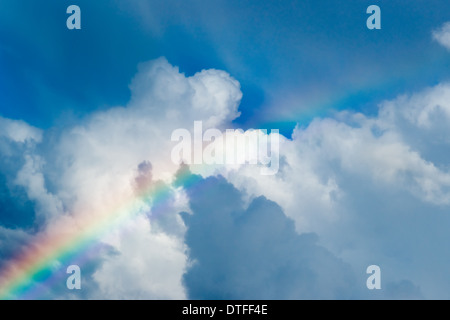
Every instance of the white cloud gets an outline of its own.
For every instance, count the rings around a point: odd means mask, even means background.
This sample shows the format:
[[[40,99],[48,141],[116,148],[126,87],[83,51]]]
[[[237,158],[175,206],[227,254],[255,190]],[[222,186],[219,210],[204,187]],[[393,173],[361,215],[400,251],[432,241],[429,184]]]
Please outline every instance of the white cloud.
[[[447,22],[441,26],[442,27],[438,29],[434,31],[433,32],[433,38],[441,44],[441,45],[450,50],[450,22]]]
[[[15,142],[24,143],[28,141],[40,142],[42,138],[42,132],[40,129],[33,127],[22,121],[18,120],[13,120],[0,117],[0,137],[5,137]]]
[[[447,234],[439,228],[450,220],[446,215],[435,216],[450,205],[450,174],[448,170],[450,106],[450,84],[442,84],[418,93],[382,103],[378,115],[371,117],[352,112],[339,112],[334,118],[317,119],[304,128],[296,128],[291,140],[280,136],[280,172],[273,176],[262,176],[258,166],[216,166],[213,171],[209,167],[193,166],[192,170],[205,176],[221,173],[239,189],[248,204],[261,194],[278,203],[286,214],[295,221],[297,232],[316,232],[323,244],[358,270],[365,270],[366,264],[384,263],[390,271],[392,283],[405,283],[418,292],[417,284],[428,296],[445,294],[447,287],[437,280],[435,268],[448,270],[449,264],[426,265],[422,256],[427,256],[431,262],[440,254],[439,250],[432,250],[438,241],[448,240]],[[97,219],[107,216],[116,208],[136,198],[136,178],[141,177],[140,183],[154,185],[170,180],[178,168],[170,159],[173,143],[169,140],[173,130],[179,128],[191,129],[194,121],[202,120],[205,129],[209,127],[227,128],[239,114],[238,107],[242,95],[239,83],[223,71],[206,70],[187,78],[163,58],[141,65],[131,85],[132,99],[128,105],[93,114],[78,126],[66,129],[54,145],[47,145],[45,155],[30,147],[22,156],[24,164],[17,174],[16,181],[38,205],[38,210],[48,221],[46,232],[75,232]],[[98,284],[97,297],[120,298],[185,298],[186,294],[182,279],[188,260],[183,236],[186,228],[177,213],[186,210],[186,199],[179,190],[171,190],[169,204],[161,217],[151,212],[148,203],[137,202],[135,210],[152,218],[141,217],[103,239],[117,251],[118,255],[107,256],[93,277]],[[19,144],[28,141],[41,141],[41,132],[25,124],[1,120],[8,124],[0,130],[0,135]],[[143,160],[151,164],[151,171],[141,172]],[[416,237],[426,244],[418,247],[411,243]],[[431,229],[424,228],[427,223]]]
[[[234,171],[221,170],[224,175],[237,186],[244,189],[252,196],[264,195],[282,205],[289,215],[296,220],[299,231],[317,231],[316,227],[337,218],[336,214],[341,210],[340,199],[346,192],[338,185],[339,176],[352,175],[362,177],[369,183],[376,183],[388,188],[407,190],[423,201],[436,205],[450,205],[450,172],[433,163],[432,155],[426,154],[412,137],[419,136],[430,139],[424,143],[435,144],[435,148],[441,151],[450,152],[449,128],[450,118],[450,84],[442,84],[409,97],[404,96],[382,104],[378,116],[371,118],[358,113],[344,112],[337,114],[335,118],[316,119],[305,128],[296,128],[291,139],[282,139],[280,153],[285,165],[277,176],[261,176],[255,168],[246,166]]]
[[[429,283],[439,283],[438,278],[428,279],[425,271],[419,269],[423,262],[414,259],[419,256],[429,255],[431,260],[436,259],[442,254],[437,248],[419,249],[412,244],[414,237],[435,239],[448,238],[439,226],[450,223],[450,217],[444,213],[450,204],[450,170],[448,164],[450,153],[449,129],[450,125],[450,84],[441,84],[410,96],[402,96],[395,100],[382,103],[378,115],[374,117],[352,112],[339,112],[334,118],[316,119],[305,128],[296,128],[291,140],[285,139],[280,147],[282,160],[279,174],[275,176],[260,176],[255,168],[243,167],[233,171],[222,170],[229,181],[248,194],[249,199],[262,195],[280,204],[287,215],[295,220],[298,232],[317,232],[323,244],[362,270],[365,264],[378,259],[390,267],[395,281],[403,281],[402,277],[410,276],[419,279],[421,287],[428,287],[427,296],[434,296],[445,293],[446,285],[440,288],[432,287]],[[429,274],[441,268],[442,264],[433,265],[427,264]],[[411,259],[416,265],[415,272],[404,272],[411,267]],[[397,257],[391,257],[387,253],[397,247]],[[385,232],[391,233],[389,237],[380,238]],[[403,230],[405,224],[411,225],[407,231]],[[438,230],[435,235],[430,235],[431,230]],[[436,219],[436,214],[445,216]]]
[[[53,195],[47,191],[45,184],[45,179],[42,170],[45,160],[36,154],[36,148],[43,138],[43,133],[40,129],[33,127],[22,121],[8,119],[0,117],[0,150],[2,155],[1,164],[7,166],[8,175],[15,175],[15,177],[11,177],[13,184],[24,188],[27,193],[29,199],[37,202],[36,209],[37,216],[41,223],[47,219],[61,214],[62,210],[62,203]],[[13,171],[18,166],[23,166],[17,173]]]
[[[37,203],[37,211],[47,219],[46,234],[76,234],[90,225],[91,221],[108,220],[107,216],[113,214],[122,206],[135,202],[142,216],[121,232],[117,231],[100,239],[113,246],[119,254],[107,257],[92,278],[98,282],[100,296],[111,298],[162,298],[175,299],[186,298],[181,281],[187,261],[186,249],[183,243],[184,225],[177,213],[186,209],[182,194],[173,191],[166,200],[169,204],[162,217],[150,214],[150,208],[144,209],[148,205],[137,201],[135,179],[140,173],[138,167],[144,160],[149,161],[152,167],[150,183],[170,179],[179,167],[170,161],[170,154],[173,144],[170,139],[173,130],[179,128],[190,129],[196,120],[203,121],[205,128],[225,126],[239,115],[237,109],[242,95],[239,84],[225,72],[217,70],[205,70],[190,77],[180,73],[177,67],[171,66],[164,58],[140,65],[139,72],[130,85],[132,97],[128,106],[115,108],[94,114],[81,124],[63,131],[56,144],[45,145],[46,159],[31,151],[24,156],[24,164],[17,174],[16,183],[25,188],[30,199]],[[20,127],[10,125],[5,133],[17,140],[38,139],[39,134],[26,126]],[[146,218],[145,212],[149,212],[150,222]],[[55,192],[48,192],[47,185]]]
[[[351,267],[317,244],[317,236],[313,234],[297,234],[292,220],[287,218],[277,204],[262,197],[255,198],[246,207],[242,200],[242,194],[223,178],[209,178],[197,182],[195,190],[188,190],[193,215],[183,215],[187,223],[186,243],[189,247],[190,257],[193,261],[184,278],[191,299],[347,299],[361,296],[356,280],[356,275],[352,272]]]
[[[64,213],[63,204],[57,197],[49,192],[48,191],[45,185],[45,178],[42,172],[43,161],[39,156],[33,155],[24,155],[25,163],[21,170],[18,173],[15,182],[18,185],[24,187],[30,200],[36,201],[36,211],[38,218],[42,220],[41,222],[56,218]]]
[[[120,254],[108,256],[93,276],[100,286],[97,299],[186,299],[185,290],[180,281],[180,276],[184,273],[187,258],[185,254],[186,249],[182,239],[170,236],[162,232],[153,232],[149,222],[144,216],[140,216],[122,229],[114,246]]]

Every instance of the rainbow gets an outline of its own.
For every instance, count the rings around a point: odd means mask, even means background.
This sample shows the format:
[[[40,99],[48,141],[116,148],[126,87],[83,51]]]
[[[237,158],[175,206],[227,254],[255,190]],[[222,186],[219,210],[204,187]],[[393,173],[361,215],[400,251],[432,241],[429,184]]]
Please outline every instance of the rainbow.
[[[387,99],[394,99],[402,94],[409,94],[409,92],[405,92],[404,85],[405,79],[420,83],[419,79],[431,79],[431,83],[435,83],[435,77],[441,65],[448,64],[448,53],[443,51],[432,58],[429,64],[422,64],[412,68],[405,69],[389,78],[381,75],[372,75],[365,77],[360,77],[346,87],[341,87],[337,86],[333,89],[325,90],[318,90],[315,95],[302,94],[305,100],[293,98],[296,107],[292,106],[289,110],[280,112],[279,108],[271,108],[272,111],[268,113],[257,113],[252,114],[252,121],[258,123],[258,128],[277,128],[283,133],[289,137],[294,127],[299,126],[307,126],[314,118],[322,118],[330,116],[330,112],[337,111],[347,110],[359,112],[365,112],[360,109],[361,105],[369,104],[374,107]],[[375,114],[378,109],[373,108]]]
[[[113,231],[124,227],[138,215],[141,214],[142,202],[151,202],[152,207],[159,206],[172,197],[171,186],[163,184],[157,186],[149,184],[139,190],[138,195],[131,199],[121,199],[100,214],[96,214],[94,219],[79,225],[76,232],[43,232],[35,236],[32,243],[13,259],[8,264],[0,273],[0,300],[23,299],[35,299],[41,297],[52,283],[56,281],[53,272],[56,262],[63,263],[98,249],[101,243],[99,239]],[[171,185],[175,187],[180,186],[187,188],[192,187],[198,179],[193,179],[193,176],[187,168],[181,168],[176,176],[176,180]],[[55,226],[52,230],[67,230],[68,223],[73,223],[73,220],[61,218],[57,220]]]
[[[0,300],[9,299],[28,299],[42,296],[43,288],[55,281],[53,273],[55,261],[66,262],[77,257],[87,257],[87,253],[99,250],[99,239],[113,231],[124,227],[139,214],[138,205],[144,201],[151,201],[153,206],[160,204],[170,198],[170,187],[164,186],[156,188],[149,186],[136,197],[129,199],[120,199],[103,212],[95,215],[95,219],[90,220],[79,227],[77,232],[67,233],[60,232],[42,233],[33,238],[34,242],[13,259],[0,273]],[[385,81],[381,79],[365,79],[350,92],[343,90],[332,92],[307,102],[308,108],[299,108],[300,113],[292,114],[270,114],[270,121],[265,118],[255,120],[260,123],[260,128],[275,128],[291,130],[292,122],[301,125],[310,123],[313,118],[325,116],[329,110],[340,110],[359,103],[360,98],[370,92],[385,92],[394,85],[395,80]],[[176,182],[188,189],[194,185],[189,169],[178,173]],[[426,65],[419,70],[412,72],[408,76],[420,74],[426,70]],[[62,219],[59,223],[63,231],[68,222]]]

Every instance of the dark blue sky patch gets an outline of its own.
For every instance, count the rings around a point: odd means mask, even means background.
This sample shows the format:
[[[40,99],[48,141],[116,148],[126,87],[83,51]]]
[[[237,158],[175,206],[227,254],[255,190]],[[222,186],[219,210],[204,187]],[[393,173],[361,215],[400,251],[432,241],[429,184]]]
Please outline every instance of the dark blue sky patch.
[[[4,227],[14,229],[18,228],[25,229],[31,228],[34,224],[35,218],[34,205],[28,198],[25,192],[22,188],[9,186],[6,177],[0,172],[0,225]]]

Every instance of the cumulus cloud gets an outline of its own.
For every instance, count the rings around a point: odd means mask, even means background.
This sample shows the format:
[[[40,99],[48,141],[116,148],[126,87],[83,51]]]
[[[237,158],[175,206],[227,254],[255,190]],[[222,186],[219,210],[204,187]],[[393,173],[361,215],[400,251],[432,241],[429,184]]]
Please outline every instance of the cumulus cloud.
[[[45,185],[45,178],[42,171],[43,161],[39,156],[33,155],[25,155],[25,164],[18,173],[15,181],[16,185],[21,186],[26,190],[29,199],[36,202],[36,210],[37,218],[41,220],[37,222],[40,226],[49,219],[55,218],[64,213],[63,203],[54,195],[48,191]]]
[[[216,128],[228,123],[238,117],[240,113],[237,111],[242,95],[239,82],[234,79],[226,72],[214,69],[204,70],[191,77],[187,77],[179,72],[178,67],[171,66],[164,57],[149,63],[140,64],[138,71],[130,86],[132,96],[129,106],[138,110],[154,119],[165,120],[171,130],[178,125],[192,124],[193,120],[202,120],[207,128],[212,127]]]
[[[358,297],[359,288],[351,268],[324,248],[317,244],[317,236],[313,234],[296,234],[293,221],[285,216],[282,210],[277,204],[262,197],[255,198],[246,209],[240,192],[222,177],[202,179],[198,176],[190,176],[189,183],[196,179],[195,188],[189,188],[188,192],[192,214],[185,214],[184,218],[187,224],[186,243],[189,247],[190,257],[192,264],[185,275],[184,280],[191,299],[343,299]]]
[[[97,271],[92,273],[92,280],[98,284],[95,296],[113,298],[184,298],[185,294],[181,282],[187,259],[183,242],[184,225],[177,213],[186,209],[185,199],[182,192],[172,192],[164,181],[169,181],[179,167],[170,161],[170,152],[173,144],[170,139],[173,130],[179,128],[191,128],[195,120],[203,121],[205,127],[223,127],[239,115],[237,109],[242,96],[239,83],[225,72],[217,70],[204,70],[190,77],[181,73],[163,58],[139,65],[138,73],[131,83],[131,102],[125,107],[117,107],[94,114],[78,125],[63,131],[60,135],[42,143],[40,150],[30,149],[24,154],[21,166],[16,171],[14,183],[25,190],[29,199],[35,203],[36,213],[41,231],[39,235],[46,239],[58,239],[58,235],[74,235],[89,227],[91,221],[103,221],[123,206],[128,207],[129,215],[138,217],[103,236],[98,234],[98,239],[114,249],[117,254],[105,257]],[[41,142],[41,133],[22,123],[17,124],[8,120],[3,120],[7,124],[0,133],[15,142],[26,143],[31,140]],[[151,190],[166,188],[165,199],[155,205]]]
[[[368,117],[360,113],[346,112],[337,113],[334,118],[315,119],[306,127],[296,127],[291,139],[281,139],[280,150],[281,162],[280,173],[274,176],[259,176],[256,169],[249,166],[233,170],[224,170],[220,172],[237,186],[256,196],[264,195],[281,204],[288,214],[296,220],[299,231],[318,231],[323,224],[336,221],[339,217],[338,212],[343,210],[341,205],[346,195],[350,195],[353,190],[344,190],[341,185],[353,177],[359,177],[367,183],[380,185],[393,191],[397,190],[407,191],[423,202],[438,206],[450,204],[450,174],[446,157],[450,152],[449,130],[450,84],[442,84],[410,96],[402,96],[394,100],[383,102],[376,117]]]
[[[146,161],[139,164],[134,186],[136,195],[141,198],[145,205],[135,219],[124,221],[119,230],[111,233],[103,240],[116,250],[116,254],[107,256],[102,262],[102,266],[95,271],[93,278],[99,286],[98,290],[93,296],[98,298],[117,299],[185,299],[186,295],[180,279],[185,269],[187,261],[186,248],[183,239],[185,228],[178,214],[186,205],[167,184],[161,181],[154,181],[152,177],[152,166],[150,162]]]
[[[370,117],[355,112],[339,112],[332,118],[316,119],[306,127],[296,127],[291,140],[285,138],[280,147],[282,160],[279,174],[275,176],[260,176],[253,167],[244,167],[234,171],[223,170],[222,174],[239,189],[246,192],[248,201],[262,195],[279,204],[288,216],[295,220],[298,232],[317,232],[323,244],[361,270],[375,262],[392,267],[391,280],[398,282],[408,278],[415,283],[419,281],[425,297],[447,295],[445,286],[436,287],[429,284],[439,282],[439,276],[429,276],[439,274],[450,265],[439,260],[443,252],[439,250],[441,243],[450,240],[442,225],[450,224],[450,218],[447,213],[450,202],[450,174],[447,160],[450,153],[448,137],[450,101],[450,85],[444,83],[415,94],[402,96],[394,100],[381,103],[378,115]],[[412,239],[426,243],[426,248],[415,246]],[[424,257],[437,263],[425,263]]]
[[[440,44],[446,48],[450,50],[450,22],[446,22],[438,29],[434,31],[433,32],[433,38]]]
[[[0,234],[7,235],[2,241],[2,245],[6,247],[12,233],[16,233],[20,234],[26,232],[19,229],[25,229],[30,233],[35,232],[35,221],[36,215],[33,208],[33,200],[24,185],[18,180],[18,172],[25,167],[27,162],[30,163],[33,156],[36,151],[36,147],[42,140],[43,134],[42,130],[31,126],[22,121],[7,119],[0,117],[0,226],[13,229],[15,230],[1,229]],[[12,240],[11,247],[16,248]],[[3,255],[5,259],[9,255]]]
[[[112,255],[106,258],[101,267],[97,269],[93,277],[101,287],[98,298],[105,299],[186,299],[184,288],[181,283],[180,278],[184,271],[186,260],[184,245],[182,241],[163,232],[154,232],[149,222],[145,217],[141,216],[121,230],[121,235],[114,244],[114,248],[118,251],[117,255]]]
[[[449,239],[450,172],[448,168],[450,105],[450,85],[444,83],[411,95],[406,95],[382,103],[376,117],[353,112],[339,112],[333,117],[316,119],[306,126],[296,128],[291,139],[280,136],[280,159],[278,175],[261,176],[259,166],[243,165],[191,166],[199,185],[194,189],[175,188],[171,183],[179,167],[169,159],[174,144],[170,141],[172,131],[179,128],[192,129],[194,121],[203,121],[204,128],[232,128],[231,122],[239,115],[238,107],[242,96],[238,82],[225,72],[217,70],[204,70],[188,78],[163,58],[140,65],[138,73],[131,82],[131,99],[127,106],[113,108],[93,114],[74,127],[66,128],[57,136],[47,140],[41,131],[24,123],[1,118],[0,136],[1,168],[6,182],[22,190],[34,204],[41,235],[76,234],[88,226],[91,221],[106,219],[118,209],[126,205],[134,218],[97,239],[110,249],[91,265],[88,275],[92,292],[78,297],[115,298],[302,298],[448,297],[449,261],[442,258]],[[382,293],[369,293],[365,288],[366,266],[380,264],[387,284]],[[1,227],[0,238],[3,242],[0,248],[21,248],[23,242],[34,235]],[[152,197],[155,190],[164,196],[162,200]],[[52,294],[65,296],[63,290]],[[190,212],[181,218],[179,212]]]
[[[15,142],[26,143],[24,142],[31,141],[40,142],[42,139],[42,132],[40,129],[33,127],[22,121],[18,120],[13,120],[0,117],[0,137],[5,137]]]
[[[76,214],[79,219],[91,219],[94,212],[109,212],[112,203],[125,202],[137,197],[136,189],[149,188],[153,179],[169,181],[178,166],[170,161],[171,143],[170,138],[172,131],[178,128],[191,128],[195,120],[203,121],[206,127],[221,126],[238,116],[237,108],[242,95],[239,88],[239,83],[223,71],[213,70],[202,71],[188,78],[177,69],[162,58],[151,62],[140,65],[138,73],[130,85],[132,97],[127,107],[119,107],[95,114],[84,124],[76,127],[63,134],[60,140],[52,168],[56,167],[61,174],[53,183],[58,191],[58,195],[68,206],[68,211]],[[184,208],[179,195],[173,195],[164,200],[168,205],[152,209],[148,216],[152,222],[146,225],[141,219],[132,225],[137,228],[132,237],[119,235],[113,240],[105,240],[119,251],[119,255],[107,259],[95,277],[107,297],[184,298],[181,280],[185,265],[185,251],[181,236],[184,230],[183,222],[176,216],[177,208]],[[133,287],[130,282],[136,284],[136,292],[132,294]],[[109,282],[112,278],[116,279],[113,285]],[[157,210],[165,212],[158,215]]]

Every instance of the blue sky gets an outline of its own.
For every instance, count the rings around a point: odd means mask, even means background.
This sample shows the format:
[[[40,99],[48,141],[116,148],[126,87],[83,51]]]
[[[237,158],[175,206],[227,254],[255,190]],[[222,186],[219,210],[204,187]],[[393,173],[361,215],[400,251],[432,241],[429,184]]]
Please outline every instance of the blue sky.
[[[382,8],[382,30],[370,31],[365,27],[366,9],[371,1],[257,1],[138,1],[78,2],[83,14],[82,30],[74,33],[64,28],[66,15],[61,15],[71,2],[67,1],[3,1],[0,8],[1,38],[1,78],[2,114],[7,117],[26,120],[32,124],[47,128],[98,109],[126,104],[130,95],[128,85],[135,72],[138,63],[164,56],[189,76],[202,69],[213,68],[224,69],[240,81],[244,95],[241,107],[242,115],[236,122],[243,126],[268,126],[272,121],[286,123],[291,130],[295,121],[308,121],[314,116],[333,109],[350,108],[373,112],[380,100],[394,97],[399,93],[434,84],[448,77],[449,57],[442,48],[431,40],[430,31],[445,22],[449,5],[438,1],[411,1],[407,4],[397,1],[377,1]]]
[[[136,196],[135,182],[142,179],[156,186],[176,180],[178,167],[170,163],[171,131],[177,128],[190,128],[197,119],[220,127],[277,129],[281,130],[280,173],[266,178],[247,167],[191,168],[198,189],[174,187],[166,204],[155,208],[150,201],[139,202],[139,218],[97,242],[107,249],[94,259],[91,252],[71,262],[85,264],[86,287],[80,293],[70,292],[56,279],[64,278],[64,261],[55,261],[55,286],[37,282],[35,293],[15,298],[236,299],[278,299],[324,298],[329,299],[428,298],[449,299],[450,257],[447,253],[450,197],[449,145],[450,103],[450,28],[443,27],[450,19],[450,3],[438,0],[386,1],[347,0],[259,1],[217,0],[166,1],[2,0],[0,4],[0,289],[4,267],[14,264],[14,252],[19,252],[41,234],[51,234],[62,220],[77,222],[66,231],[94,218],[114,200]],[[380,265],[386,278],[381,293],[365,289],[366,267],[371,264]],[[66,8],[73,3],[81,7],[81,30],[66,29]],[[381,31],[366,28],[367,7],[373,3],[381,7]]]

